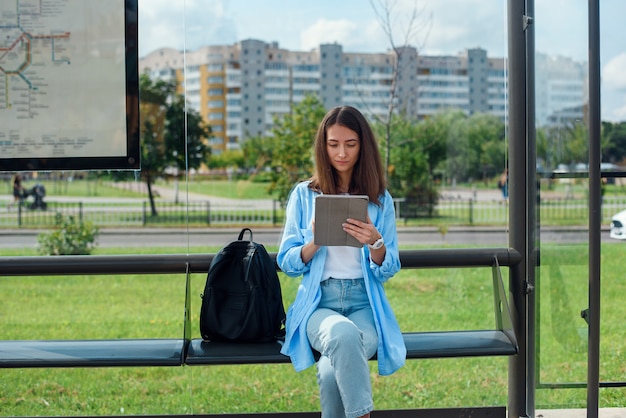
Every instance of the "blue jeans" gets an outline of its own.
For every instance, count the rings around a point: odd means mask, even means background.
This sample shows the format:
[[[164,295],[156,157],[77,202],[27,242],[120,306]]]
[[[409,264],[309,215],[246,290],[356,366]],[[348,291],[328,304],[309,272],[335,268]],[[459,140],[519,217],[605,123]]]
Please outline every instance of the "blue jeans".
[[[321,301],[307,323],[307,333],[311,346],[321,354],[317,367],[317,376],[320,393],[322,418],[331,418],[340,417],[353,418],[361,416],[373,410],[372,392],[368,360],[376,353],[378,341],[373,315],[363,279],[331,279],[321,282]]]

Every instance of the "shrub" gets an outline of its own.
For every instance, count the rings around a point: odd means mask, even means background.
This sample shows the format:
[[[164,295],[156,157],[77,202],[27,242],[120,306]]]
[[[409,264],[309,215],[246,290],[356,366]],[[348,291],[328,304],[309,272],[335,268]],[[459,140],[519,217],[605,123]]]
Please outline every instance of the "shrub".
[[[39,253],[46,255],[89,255],[96,245],[95,241],[99,233],[99,229],[90,222],[77,221],[73,216],[64,217],[60,212],[55,215],[55,229],[51,232],[39,234],[37,238],[39,245]]]

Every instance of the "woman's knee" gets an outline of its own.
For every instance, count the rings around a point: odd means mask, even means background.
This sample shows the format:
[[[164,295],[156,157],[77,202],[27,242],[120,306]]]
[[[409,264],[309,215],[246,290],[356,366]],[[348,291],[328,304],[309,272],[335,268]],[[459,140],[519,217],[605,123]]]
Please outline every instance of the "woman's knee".
[[[360,329],[351,321],[343,321],[334,324],[328,332],[328,344],[331,346],[342,346],[355,347],[363,344],[363,335]]]

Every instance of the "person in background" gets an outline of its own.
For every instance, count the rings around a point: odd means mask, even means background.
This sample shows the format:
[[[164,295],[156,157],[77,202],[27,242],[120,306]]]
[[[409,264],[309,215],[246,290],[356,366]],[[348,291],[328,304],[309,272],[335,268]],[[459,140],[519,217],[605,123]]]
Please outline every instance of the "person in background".
[[[9,211],[13,205],[18,204],[24,199],[24,188],[22,184],[22,179],[20,174],[16,174],[13,178],[13,195],[14,201],[9,203],[7,207]]]
[[[315,174],[308,180],[295,185],[288,199],[284,229],[277,257],[278,266],[290,277],[303,276],[294,301],[287,311],[286,338],[281,352],[290,357],[296,372],[315,364],[314,350],[321,355],[316,365],[322,417],[368,417],[374,408],[368,361],[376,353],[379,375],[391,375],[405,363],[406,349],[400,328],[386,296],[383,285],[400,270],[394,203],[386,187],[383,167],[375,137],[365,118],[355,107],[343,106],[329,110],[319,126],[315,140]],[[369,196],[367,223],[347,218],[342,229],[362,243],[362,247],[336,246],[319,246],[314,243],[314,200],[321,194],[356,194]]]
[[[506,202],[508,199],[508,168],[506,168],[500,176],[498,183],[499,188],[501,189],[503,200]]]

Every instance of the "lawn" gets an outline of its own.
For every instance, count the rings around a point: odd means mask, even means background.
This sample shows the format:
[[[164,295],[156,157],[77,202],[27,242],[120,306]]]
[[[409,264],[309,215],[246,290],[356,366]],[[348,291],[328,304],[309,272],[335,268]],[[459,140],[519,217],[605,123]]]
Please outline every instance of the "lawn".
[[[4,369],[0,389],[0,416],[194,414],[231,412],[319,410],[314,367],[297,374],[290,365],[254,365],[250,366],[214,366],[163,368],[35,369]],[[3,327],[0,333],[2,339],[63,339],[180,337],[182,333],[185,279],[182,275],[129,276],[2,277],[3,299],[0,309]],[[586,374],[586,328],[579,311],[586,307],[586,247],[563,246],[546,248],[538,282],[540,366],[537,408],[584,407],[586,389],[550,389],[551,385],[584,382]],[[493,326],[493,304],[490,268],[460,269],[405,269],[387,284],[386,289],[403,331],[449,330],[489,328]],[[370,363],[377,409],[506,405],[508,358],[466,358],[459,359],[410,360],[397,374],[386,377],[377,376],[375,362]],[[621,245],[603,245],[602,380],[624,380],[621,360],[626,333],[622,325],[625,307],[621,301],[626,282],[621,272]],[[192,278],[192,305],[193,337],[199,337],[198,316],[200,299],[206,275],[196,273]],[[623,389],[606,389],[601,392],[601,407],[622,406],[626,403]],[[285,306],[293,299],[299,281],[281,275]],[[141,253],[168,253],[168,248],[144,248]],[[124,253],[125,249],[97,249],[97,254]],[[215,252],[218,248],[201,248],[192,252]]]
[[[191,179],[188,183],[182,184],[181,182],[181,187],[188,188],[189,193],[195,193],[208,195],[218,197],[238,199],[272,199],[272,195],[268,191],[269,183],[265,182],[255,182],[248,180],[219,181],[215,180],[199,180]],[[157,183],[162,184],[168,187],[173,187],[172,182],[164,183]]]

